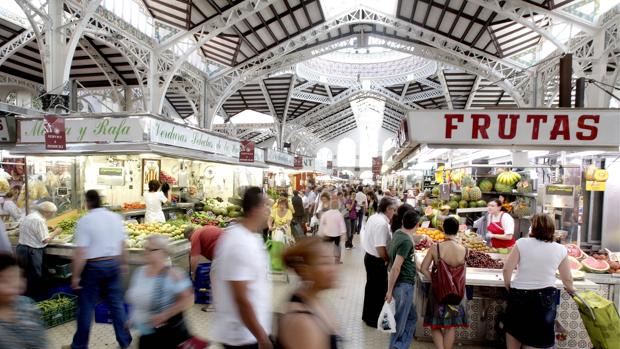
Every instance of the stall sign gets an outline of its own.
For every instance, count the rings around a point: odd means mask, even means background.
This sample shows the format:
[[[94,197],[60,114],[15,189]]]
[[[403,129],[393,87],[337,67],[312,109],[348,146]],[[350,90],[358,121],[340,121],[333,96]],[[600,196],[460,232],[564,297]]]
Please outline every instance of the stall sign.
[[[45,148],[48,150],[66,150],[65,119],[58,115],[54,115],[50,114],[44,116],[44,123],[43,127],[45,131]]]
[[[89,119],[65,118],[65,127],[66,143],[104,143],[131,142],[142,141],[144,130],[140,118],[105,118]],[[43,119],[24,119],[18,121],[19,136],[18,143],[45,143],[45,127]]]
[[[294,161],[294,168],[297,169],[302,169],[303,167],[303,157],[301,156],[295,156]]]
[[[331,161],[327,161],[327,163],[326,168],[328,169],[332,169],[333,167],[333,162]]]
[[[254,142],[246,140],[242,140],[240,143],[239,160],[241,162],[254,162],[255,160],[255,146]]]
[[[617,111],[609,110],[567,110],[549,109],[531,110],[523,109],[521,110],[472,110],[432,111],[410,111],[408,115],[410,138],[417,143],[436,144],[500,145],[527,146],[565,146],[598,148],[605,147],[617,147],[620,143],[620,117]]]
[[[112,186],[125,186],[124,175],[124,171],[122,167],[100,167],[98,170],[97,184],[101,185]]]
[[[545,186],[544,191],[544,205],[557,208],[573,208],[574,206],[575,196],[576,190],[574,185],[549,184]]]
[[[372,173],[376,175],[380,175],[381,174],[382,162],[382,157],[378,156],[380,157],[373,157],[372,160]]]
[[[409,138],[408,123],[406,119],[402,119],[397,133],[397,142],[399,147],[404,147],[407,143],[409,140]]]
[[[205,132],[200,130],[184,127],[178,124],[170,123],[158,120],[151,120],[150,125],[150,141],[158,143],[177,146],[185,148],[194,149],[234,158],[238,158],[240,153],[240,145],[238,141],[234,141]]]
[[[312,172],[316,170],[315,165],[315,159],[310,157],[303,157],[303,162],[302,166],[303,170],[307,171]]]
[[[265,161],[265,151],[264,149],[256,148],[255,146],[254,151],[254,161],[264,163]]]
[[[3,116],[0,116],[0,142],[9,142],[10,140],[9,130],[7,118]]]
[[[294,166],[294,159],[293,155],[287,153],[281,152],[274,150],[269,149],[268,151],[267,149],[267,162],[292,167]]]

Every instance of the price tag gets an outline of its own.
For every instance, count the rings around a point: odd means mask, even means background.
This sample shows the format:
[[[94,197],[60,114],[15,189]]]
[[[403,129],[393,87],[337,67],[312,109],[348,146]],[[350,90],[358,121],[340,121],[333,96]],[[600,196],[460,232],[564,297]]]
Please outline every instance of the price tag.
[[[422,221],[421,227],[424,228],[429,228],[431,222],[429,221],[424,221],[423,223]]]

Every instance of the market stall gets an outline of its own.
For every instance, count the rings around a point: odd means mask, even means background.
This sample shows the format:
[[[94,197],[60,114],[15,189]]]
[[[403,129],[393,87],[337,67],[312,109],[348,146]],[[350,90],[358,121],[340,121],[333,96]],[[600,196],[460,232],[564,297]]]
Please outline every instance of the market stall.
[[[495,336],[496,316],[504,307],[501,273],[501,261],[511,250],[489,248],[484,235],[475,234],[474,222],[487,212],[487,202],[499,198],[505,211],[515,218],[515,238],[527,235],[530,215],[541,212],[550,215],[556,223],[556,237],[576,258],[573,267],[585,271],[583,281],[578,282],[578,288],[590,288],[618,305],[619,256],[603,248],[620,249],[611,242],[607,247],[601,242],[614,240],[605,237],[613,232],[603,230],[600,221],[605,210],[600,192],[609,175],[605,169],[605,161],[593,161],[593,156],[617,157],[620,143],[620,118],[616,111],[604,110],[499,110],[428,112],[411,111],[408,116],[410,125],[415,123],[427,125],[424,129],[409,128],[409,140],[396,155],[401,157],[392,163],[411,164],[411,167],[431,164],[432,169],[424,174],[424,183],[430,196],[422,204],[427,205],[425,225],[435,240],[442,240],[440,229],[444,218],[455,215],[471,233],[463,237],[462,242],[496,267],[498,271],[480,270],[468,270],[467,284],[473,287],[468,306],[473,323],[469,330],[457,332],[459,340],[492,341]],[[591,346],[574,303],[566,293],[562,292],[557,321],[569,331],[567,340],[559,342],[559,348],[583,348]],[[604,192],[605,202],[620,199],[620,190],[609,190]],[[424,307],[424,297],[417,299],[419,308]],[[429,339],[430,332],[426,331],[421,337]],[[399,169],[392,167],[389,172]]]
[[[148,115],[113,114],[92,116],[93,115],[68,115],[65,120],[66,150],[47,150],[42,118],[22,117],[17,118],[17,144],[9,149],[11,156],[21,156],[25,163],[25,178],[20,203],[25,210],[40,200],[50,200],[58,206],[58,217],[50,223],[50,227],[61,226],[64,232],[46,248],[46,255],[64,258],[71,258],[73,250],[72,237],[76,221],[83,213],[82,197],[85,190],[96,189],[102,194],[106,206],[124,216],[126,220],[131,264],[140,264],[142,259],[142,240],[147,234],[158,233],[168,235],[172,241],[172,262],[186,267],[189,244],[182,236],[183,227],[192,221],[196,224],[223,224],[230,221],[229,215],[239,216],[239,208],[229,209],[229,199],[239,196],[239,188],[249,185],[260,185],[263,179],[264,151],[256,149],[254,162],[245,165],[239,162],[239,142],[222,136]],[[170,188],[168,195],[172,201],[163,207],[167,223],[143,224],[144,208],[142,196],[150,180],[166,182]],[[194,212],[195,204],[206,206],[216,198],[221,201],[208,207],[218,214],[211,218],[201,219],[200,212]]]
[[[290,194],[292,181],[291,179],[296,172],[295,169],[295,159],[294,155],[287,153],[271,149],[266,149],[266,163],[270,166],[265,170],[264,187],[272,198],[272,199],[277,200],[279,193],[285,192]]]

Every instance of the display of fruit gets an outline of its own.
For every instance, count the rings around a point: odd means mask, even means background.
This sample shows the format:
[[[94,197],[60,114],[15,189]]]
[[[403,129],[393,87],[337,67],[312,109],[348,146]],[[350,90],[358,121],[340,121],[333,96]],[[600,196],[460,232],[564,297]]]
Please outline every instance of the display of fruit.
[[[466,189],[468,188],[463,188],[462,193],[461,191],[462,196],[462,200],[465,201],[470,201],[470,194],[469,190]]]
[[[465,172],[461,170],[453,170],[455,171],[450,171],[449,174],[450,180],[454,183],[458,185],[460,185],[463,177],[465,176]]]
[[[470,175],[466,175],[462,177],[461,183],[461,187],[471,187],[475,186],[475,182]]]
[[[470,208],[477,208],[477,202],[475,201],[471,201],[468,203],[469,207]]]
[[[472,250],[469,254],[466,260],[467,267],[477,268],[494,269],[503,269],[503,262],[501,261],[495,260],[489,255],[483,252]]]
[[[146,208],[146,204],[139,202],[131,202],[129,203],[123,203],[122,208],[122,210],[126,211],[127,210],[133,210],[144,209]]]
[[[416,250],[421,251],[426,250],[432,246],[432,242],[426,239],[422,239],[418,244],[416,244],[415,248]]]
[[[433,241],[444,241],[445,239],[445,235],[440,231],[438,229],[426,228],[421,227],[416,230],[416,234],[429,236]]]
[[[512,188],[513,189],[512,185],[509,185],[498,182],[496,182],[494,187],[496,192],[504,193],[508,193],[512,192]]]
[[[51,312],[56,312],[64,308],[73,306],[73,299],[67,297],[62,294],[57,294],[54,298],[38,302],[36,306],[41,313],[44,314]]]
[[[515,172],[511,171],[507,171],[500,173],[497,177],[496,182],[510,186],[514,186],[517,182],[521,180],[521,175]]]
[[[533,211],[529,204],[524,200],[520,200],[513,206],[513,213],[517,216],[515,217],[521,218],[529,216],[534,212],[531,211]]]
[[[457,201],[451,200],[453,201],[449,201],[448,204],[451,210],[455,210],[459,207],[459,203]]]
[[[474,233],[459,233],[457,238],[460,243],[464,246],[468,248],[473,251],[484,252],[498,252],[494,250],[487,246],[486,242],[478,234]]]
[[[167,183],[170,185],[175,185],[176,183],[176,179],[167,173],[165,171],[161,170],[159,176],[159,181],[162,183],[166,182]]]
[[[456,201],[457,203],[462,200],[462,196],[459,194],[452,194],[451,196],[451,200]]]
[[[482,208],[480,207],[485,207],[487,206],[487,202],[484,200],[478,200],[477,203],[477,207]]]
[[[594,273],[605,273],[609,271],[610,267],[609,263],[606,261],[602,259],[597,259],[593,257],[588,257],[581,261],[581,263],[584,271]]]
[[[478,186],[481,190],[483,192],[489,192],[493,191],[493,183],[491,180],[487,179],[483,179],[479,184]]]
[[[125,227],[128,237],[127,243],[130,248],[144,248],[144,241],[147,236],[153,234],[159,234],[168,236],[170,240],[175,241],[184,239],[183,235],[186,225],[165,223],[129,223],[125,222]]]
[[[516,188],[517,192],[522,193],[531,193],[533,192],[533,188],[529,180],[521,180],[516,184]]]
[[[221,215],[217,216],[212,212],[194,212],[191,217],[191,223],[199,225],[204,226],[208,225],[222,227],[222,228],[227,227],[230,223],[230,218],[221,216]]]
[[[580,270],[584,267],[583,266],[580,261],[576,258],[569,255],[568,257],[570,269],[573,270]]]
[[[464,200],[461,200],[459,203],[459,208],[468,208],[469,206],[468,201]]]
[[[432,188],[431,195],[434,197],[438,197],[440,193],[440,190],[438,186],[436,186]]]
[[[470,200],[477,201],[477,200],[481,200],[482,196],[482,192],[480,188],[476,186],[475,186],[471,188],[470,187],[469,192]]]
[[[573,244],[566,244],[565,246],[568,252],[568,256],[576,258],[577,260],[581,260],[587,257],[587,256],[577,245]]]
[[[0,178],[0,193],[5,193],[9,191],[10,189],[10,185],[7,179],[3,178]]]

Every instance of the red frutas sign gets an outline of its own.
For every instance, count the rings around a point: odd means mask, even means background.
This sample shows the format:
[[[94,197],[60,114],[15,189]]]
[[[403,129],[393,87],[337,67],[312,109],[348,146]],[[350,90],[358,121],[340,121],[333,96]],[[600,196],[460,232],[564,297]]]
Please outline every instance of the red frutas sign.
[[[303,167],[303,157],[301,156],[295,156],[294,161],[294,168],[297,169],[302,169]]]
[[[244,140],[240,142],[240,146],[239,161],[242,162],[254,162],[255,150],[255,146],[254,142],[245,140]]]
[[[372,173],[376,175],[380,175],[381,173],[382,161],[382,157],[373,157],[372,160]]]
[[[45,115],[44,118],[45,142],[45,146],[47,150],[66,150],[66,140],[65,123],[65,119],[57,115]]]

